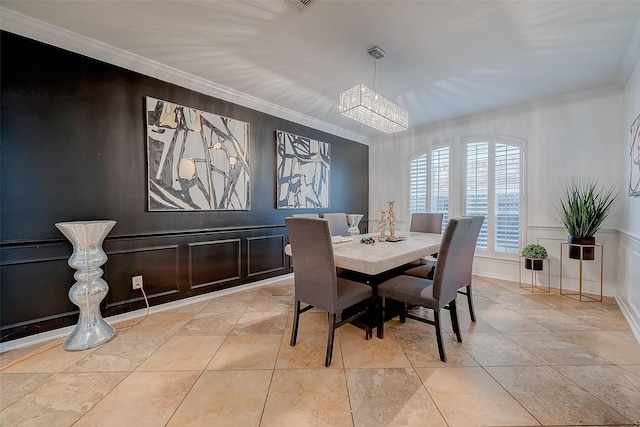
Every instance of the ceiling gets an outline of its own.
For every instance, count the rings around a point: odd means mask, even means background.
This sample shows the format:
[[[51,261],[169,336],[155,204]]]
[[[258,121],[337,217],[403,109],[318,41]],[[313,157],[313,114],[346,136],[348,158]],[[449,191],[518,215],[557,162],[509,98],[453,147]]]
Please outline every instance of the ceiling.
[[[269,111],[294,112],[344,132],[365,144],[385,135],[338,114],[338,93],[360,82],[373,88],[375,61],[366,51],[376,44],[388,53],[377,62],[376,91],[409,111],[410,132],[436,122],[551,96],[606,85],[624,85],[640,55],[640,0],[568,1],[420,1],[316,0],[300,13],[285,0],[209,1],[118,1],[0,0],[4,14],[16,12],[178,70],[235,93],[239,92],[272,107]]]

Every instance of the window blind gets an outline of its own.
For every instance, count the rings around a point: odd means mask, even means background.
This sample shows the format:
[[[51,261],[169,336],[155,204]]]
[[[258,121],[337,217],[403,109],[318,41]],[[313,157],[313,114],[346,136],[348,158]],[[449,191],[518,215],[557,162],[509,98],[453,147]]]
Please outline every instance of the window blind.
[[[466,215],[483,215],[488,218],[489,196],[489,143],[485,142],[467,144],[466,175]],[[483,223],[476,247],[477,250],[488,250],[488,220]]]
[[[427,154],[425,153],[411,161],[410,170],[410,214],[421,212],[426,212],[427,206],[427,196],[426,192],[427,186]]]
[[[431,152],[430,171],[430,203],[429,212],[443,213],[443,220],[442,229],[443,233],[448,220],[449,208],[450,171],[450,162],[449,147],[442,147]]]
[[[495,213],[494,252],[519,253],[520,207],[521,159],[519,147],[502,144],[495,144],[495,192],[494,205]]]

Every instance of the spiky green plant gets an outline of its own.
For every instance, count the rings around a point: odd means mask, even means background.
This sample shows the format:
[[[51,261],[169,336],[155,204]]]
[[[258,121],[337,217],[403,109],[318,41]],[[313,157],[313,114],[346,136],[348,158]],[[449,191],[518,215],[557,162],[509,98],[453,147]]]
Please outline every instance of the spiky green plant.
[[[521,255],[526,258],[535,259],[544,259],[548,258],[548,254],[546,250],[542,245],[536,244],[529,244],[523,248]]]
[[[560,217],[561,221],[571,236],[580,237],[593,237],[597,231],[601,228],[604,222],[611,214],[612,207],[621,190],[614,185],[599,185],[598,180],[588,179],[584,181],[576,180],[572,180],[565,182],[563,196],[560,201]]]

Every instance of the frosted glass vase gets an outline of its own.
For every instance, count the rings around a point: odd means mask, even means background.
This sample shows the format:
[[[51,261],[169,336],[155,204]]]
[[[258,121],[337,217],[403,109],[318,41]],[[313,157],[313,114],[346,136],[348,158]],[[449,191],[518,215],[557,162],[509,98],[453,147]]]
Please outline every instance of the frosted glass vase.
[[[108,293],[108,284],[101,278],[103,271],[100,267],[107,261],[107,257],[102,248],[103,240],[116,223],[116,221],[79,221],[58,223],[54,224],[73,245],[73,252],[68,261],[69,266],[77,270],[74,274],[74,278],[77,282],[69,289],[69,297],[72,302],[79,307],[79,321],[69,336],[64,340],[63,349],[71,351],[83,350],[101,345],[115,336],[115,329],[103,320],[100,310],[100,303]]]
[[[360,234],[359,227],[359,223],[363,217],[363,215],[359,214],[347,214],[347,222],[349,227],[348,230],[349,235],[358,235]]]

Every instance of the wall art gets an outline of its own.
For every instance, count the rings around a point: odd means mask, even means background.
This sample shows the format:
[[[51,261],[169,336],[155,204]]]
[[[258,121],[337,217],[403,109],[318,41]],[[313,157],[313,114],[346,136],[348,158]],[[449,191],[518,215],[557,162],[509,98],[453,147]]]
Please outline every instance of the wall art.
[[[181,210],[185,211],[204,210],[250,210],[249,124],[167,101],[146,97],[147,145],[148,167],[148,207],[150,211]]]
[[[630,170],[629,191],[629,195],[640,196],[640,113],[633,123],[630,128],[631,135],[630,142]]]
[[[278,130],[276,134],[277,160],[277,209],[298,208],[329,208],[330,155],[330,144]]]

